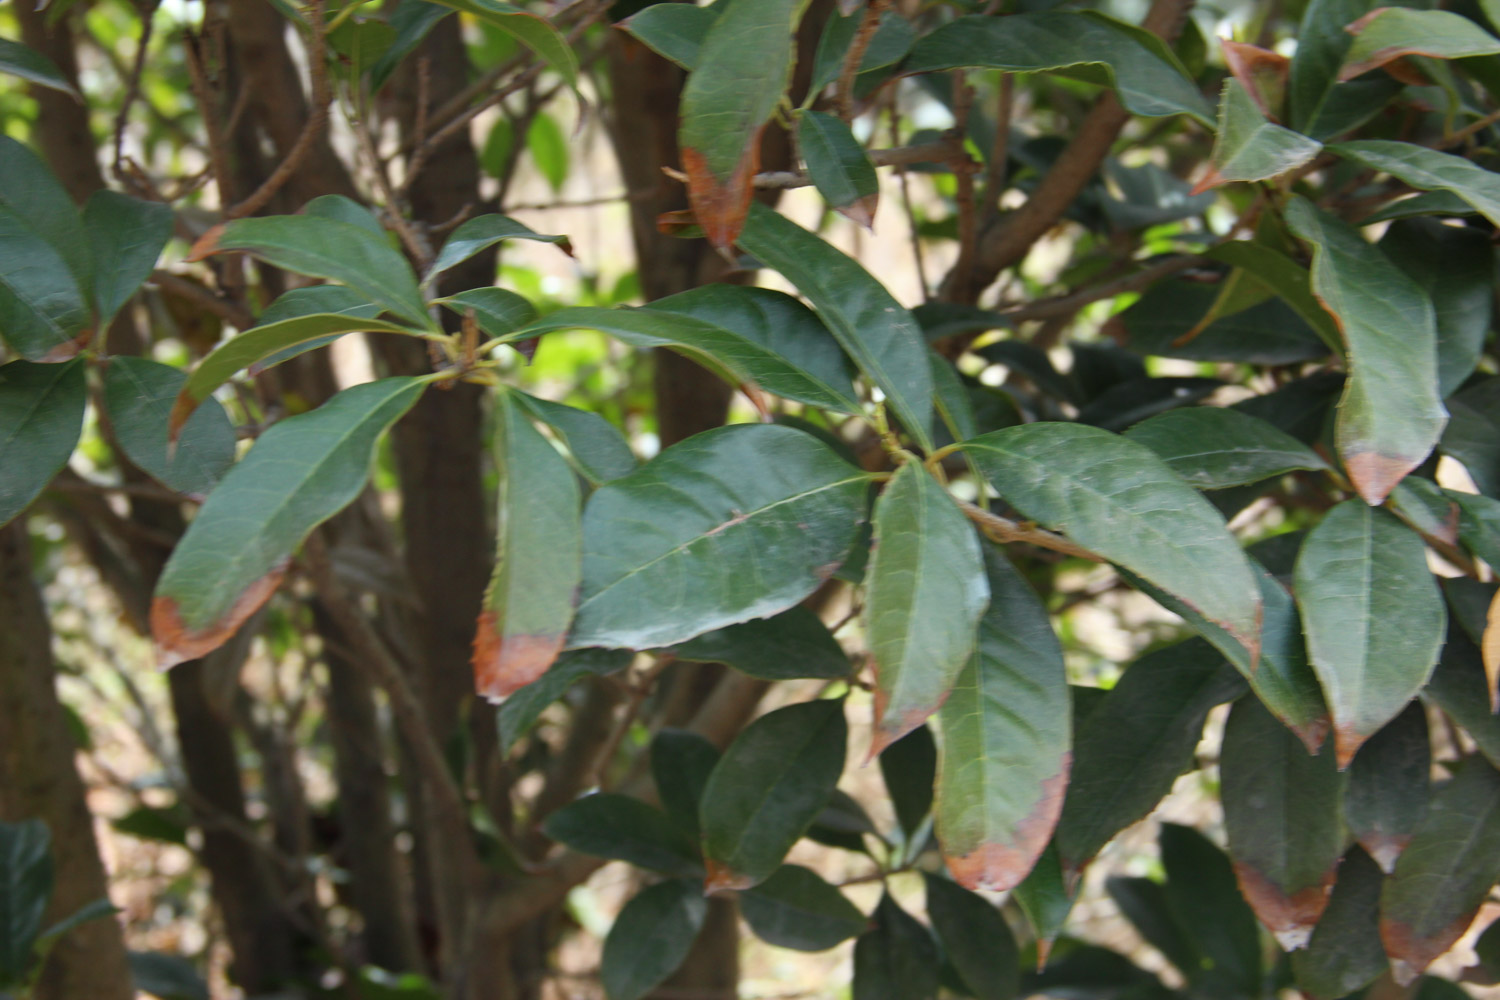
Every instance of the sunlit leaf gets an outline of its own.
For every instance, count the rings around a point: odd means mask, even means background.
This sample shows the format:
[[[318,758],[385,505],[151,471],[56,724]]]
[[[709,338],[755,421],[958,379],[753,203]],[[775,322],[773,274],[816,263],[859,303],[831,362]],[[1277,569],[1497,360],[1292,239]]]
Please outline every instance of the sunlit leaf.
[[[1386,173],[1419,190],[1447,192],[1461,199],[1496,225],[1500,225],[1500,174],[1485,169],[1467,158],[1405,142],[1385,140],[1356,140],[1329,145],[1329,150],[1372,169]]]

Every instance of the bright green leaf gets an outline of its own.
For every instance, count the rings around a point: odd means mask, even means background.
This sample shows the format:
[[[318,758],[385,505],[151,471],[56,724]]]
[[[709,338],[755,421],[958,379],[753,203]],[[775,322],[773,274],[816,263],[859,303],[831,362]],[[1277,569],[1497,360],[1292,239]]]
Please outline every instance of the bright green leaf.
[[[1500,40],[1486,32],[1474,21],[1457,13],[1434,9],[1424,10],[1394,6],[1379,8],[1347,28],[1355,38],[1345,54],[1345,63],[1339,74],[1339,81],[1347,81],[1399,58],[1410,56],[1422,56],[1441,59],[1455,59],[1500,54]]]

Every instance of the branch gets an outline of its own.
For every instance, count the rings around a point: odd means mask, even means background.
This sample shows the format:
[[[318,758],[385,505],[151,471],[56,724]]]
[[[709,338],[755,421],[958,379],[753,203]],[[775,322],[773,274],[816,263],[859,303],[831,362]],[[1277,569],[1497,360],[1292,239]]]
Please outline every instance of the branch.
[[[943,138],[928,143],[871,150],[868,154],[874,166],[902,166],[920,163],[946,163],[954,160],[956,155],[964,155],[961,136],[951,129]],[[754,187],[761,190],[783,190],[811,186],[813,182],[807,174],[801,171],[772,171],[757,174],[753,180]],[[679,171],[668,168],[663,171],[675,179],[686,182],[686,175]]]
[[[163,293],[177,297],[200,307],[224,320],[240,330],[245,330],[254,325],[254,319],[248,311],[230,299],[217,295],[209,289],[193,281],[165,270],[158,269],[152,272],[149,281],[157,286]]]
[[[1145,289],[1165,278],[1206,263],[1205,258],[1194,254],[1166,258],[1127,275],[1078,290],[1024,304],[996,310],[999,314],[1017,322],[1043,320],[1070,316],[1091,303],[1126,293]]]
[[[1062,536],[1046,530],[1025,524],[994,514],[966,501],[958,500],[958,504],[963,513],[980,528],[986,536],[1001,544],[1020,542],[1095,562],[1106,562],[1102,557]]]
[[[892,0],[871,0],[847,52],[837,81],[836,94],[836,104],[840,118],[848,123],[853,116],[853,90],[859,67],[875,34],[885,10],[891,6]]]

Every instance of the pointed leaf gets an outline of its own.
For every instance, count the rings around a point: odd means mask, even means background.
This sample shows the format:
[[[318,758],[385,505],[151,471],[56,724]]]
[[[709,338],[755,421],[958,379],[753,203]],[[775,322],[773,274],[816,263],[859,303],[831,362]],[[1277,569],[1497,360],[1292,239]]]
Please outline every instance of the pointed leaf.
[[[930,729],[924,724],[916,728],[886,748],[879,757],[882,779],[895,811],[898,824],[907,841],[907,850],[920,850],[922,845],[910,842],[922,828],[931,810],[936,778],[937,748]]]
[[[266,326],[286,320],[316,314],[340,313],[372,320],[382,311],[378,305],[369,302],[356,292],[340,285],[323,284],[291,289],[281,295],[260,313],[256,326]],[[248,375],[253,377],[292,358],[333,343],[345,334],[341,331],[304,341],[297,342],[249,365],[246,370]]]
[[[673,446],[635,472],[601,486],[589,497],[584,514],[584,578],[571,646],[603,645],[637,649],[673,645],[713,629],[781,612],[811,594],[844,561],[864,516],[868,478],[810,435],[777,425],[738,425],[708,431]]]
[[[127,955],[133,987],[161,1000],[212,1000],[208,985],[191,962],[180,956],[158,952],[129,951]],[[424,1000],[418,996],[409,1000]]]
[[[1383,74],[1357,81],[1339,82],[1338,73],[1355,38],[1344,29],[1375,7],[1376,0],[1310,0],[1297,33],[1298,45],[1292,59],[1288,84],[1289,126],[1306,135],[1324,141],[1355,128],[1381,110],[1403,85]]]
[[[749,676],[772,681],[811,677],[830,679],[849,675],[851,668],[848,657],[818,616],[807,608],[796,606],[766,619],[756,619],[708,632],[673,648],[672,652],[681,660],[724,663]]]
[[[560,454],[532,425],[517,402],[506,393],[497,401],[495,442],[497,474],[496,564],[478,620],[472,660],[477,694],[499,700],[541,677],[563,648],[571,620],[581,578],[582,557],[581,500],[576,478]]]
[[[313,411],[283,420],[269,429],[221,481],[174,550],[161,575],[152,604],[151,625],[162,667],[205,655],[225,642],[275,591],[295,549],[314,528],[352,502],[368,480],[373,449],[383,433],[415,403],[427,383],[417,378],[388,378],[344,390]]]
[[[1194,754],[1210,709],[1244,694],[1245,684],[1204,641],[1195,639],[1150,653],[1131,665],[1083,724],[1075,740],[1072,775],[1057,832],[1060,861],[1068,872],[1079,871],[1121,830],[1147,815],[1183,772],[1195,766]]]
[[[650,758],[653,778],[664,809],[673,823],[695,842],[699,836],[698,817],[700,804],[709,776],[720,758],[719,750],[704,737],[690,731],[667,728],[660,731],[651,743]]]
[[[467,220],[454,231],[442,248],[425,276],[430,279],[497,244],[508,239],[521,239],[554,244],[571,256],[573,250],[566,236],[540,234],[516,220],[497,214],[488,214]]]
[[[274,266],[344,284],[405,321],[427,330],[434,329],[409,264],[385,239],[356,224],[324,217],[303,215],[248,218],[236,220],[209,230],[195,245],[188,260],[199,260],[213,254],[235,251],[244,251]]]
[[[80,437],[87,398],[84,363],[80,360],[45,365],[19,360],[0,366],[0,467],[6,471],[0,477],[0,526],[23,511],[68,461]]]
[[[1077,898],[1080,879],[1064,873],[1054,839],[1042,853],[1029,875],[1012,890],[1013,897],[1031,925],[1036,939],[1037,965],[1038,971],[1047,964],[1049,952],[1062,930]]]
[[[0,72],[12,74],[37,85],[61,91],[81,100],[75,89],[52,61],[44,55],[22,44],[6,39],[0,39]]]
[[[1379,249],[1367,243],[1357,230],[1298,198],[1290,204],[1286,218],[1294,233],[1314,246],[1313,290],[1339,324],[1347,345],[1349,377],[1339,406],[1336,438],[1340,455],[1359,494],[1371,505],[1381,503],[1398,481],[1427,457],[1436,443],[1447,417],[1438,393],[1436,366],[1436,327],[1432,304],[1420,287],[1390,262]]]
[[[1335,885],[1326,909],[1306,948],[1291,956],[1292,972],[1298,987],[1315,1000],[1335,1000],[1355,993],[1387,970],[1388,964],[1379,936],[1379,905],[1382,883],[1381,869],[1362,848],[1355,846],[1350,849],[1340,864]]]
[[[1190,936],[1203,959],[1200,968],[1187,974],[1199,995],[1225,998],[1238,997],[1249,998],[1262,996],[1262,963],[1260,939],[1254,915],[1240,897],[1229,858],[1200,832],[1191,828],[1163,822],[1159,836],[1162,862],[1168,876],[1163,890],[1175,920]]]
[[[1166,590],[1231,632],[1255,654],[1259,651],[1262,602],[1253,572],[1221,516],[1147,447],[1099,429],[1072,424],[1043,422],[1000,430],[966,442],[964,448],[999,494],[1026,516],[1069,535],[1075,541]]]
[[[964,67],[983,67],[1015,72],[1056,72],[1073,79],[1114,88],[1121,102],[1130,112],[1150,118],[1184,113],[1211,127],[1210,110],[1185,70],[1160,39],[1146,31],[1092,11],[1049,11],[1015,14],[1002,18],[975,16],[957,18],[920,39],[901,68],[904,74],[918,74]]]
[[[795,284],[818,311],[832,333],[862,372],[884,393],[898,418],[921,447],[929,449],[933,390],[923,335],[912,314],[895,301],[882,285],[859,264],[813,234],[766,207],[754,205],[738,245]]]
[[[1442,59],[1455,59],[1500,54],[1500,40],[1486,32],[1470,18],[1445,10],[1422,10],[1382,6],[1350,25],[1347,30],[1355,37],[1345,56],[1345,63],[1339,74],[1340,81],[1348,80],[1400,58],[1414,55]]]
[[[1033,867],[1056,826],[1069,776],[1071,731],[1069,700],[1061,650],[1042,603],[999,548],[986,544],[983,554],[991,601],[978,626],[978,646],[941,711],[942,753],[937,798],[937,832],[949,870],[965,888],[1000,890],[1016,886]]]
[[[102,190],[91,195],[83,211],[83,220],[94,256],[94,304],[98,325],[107,326],[118,310],[150,275],[173,230],[173,213],[168,205],[141,201],[112,191]]]
[[[768,878],[824,808],[844,766],[847,732],[842,701],[818,700],[778,709],[755,720],[734,740],[710,776],[700,806],[699,824],[709,873],[707,891],[748,888]]]
[[[40,819],[12,823],[0,822],[0,984],[20,984],[25,982],[32,958],[32,947],[41,931],[41,924],[53,892],[54,870],[49,829]]]
[[[854,39],[863,21],[864,10],[855,7],[859,0],[841,2],[839,15],[828,19],[814,56],[809,93],[819,94],[836,81],[841,73]],[[862,98],[864,91],[860,77],[893,66],[909,53],[915,38],[915,30],[909,21],[896,9],[888,7],[882,15],[857,68],[855,95]]]
[[[865,931],[870,922],[841,892],[809,869],[795,865],[783,865],[762,883],[745,891],[738,897],[742,915],[756,936],[772,945],[802,951],[823,951]]]
[[[1439,394],[1444,399],[1453,394],[1474,371],[1491,325],[1493,309],[1494,254],[1488,238],[1478,230],[1445,225],[1435,219],[1419,218],[1398,221],[1388,228],[1379,245],[1389,258],[1424,289],[1434,306],[1436,323]]]
[[[1257,482],[1298,470],[1327,470],[1328,464],[1308,447],[1264,421],[1235,410],[1209,406],[1183,408],[1163,413],[1138,423],[1125,432],[1125,436],[1152,449],[1182,478],[1199,489],[1218,489]]]
[[[1018,948],[1008,925],[998,909],[985,899],[937,875],[924,873],[928,914],[945,954],[973,996],[980,1000],[1013,1000],[1020,992],[1020,976]]]
[[[875,728],[870,753],[872,757],[918,725],[939,708],[974,649],[976,624],[990,597],[976,532],[943,488],[919,463],[909,462],[897,471],[876,503],[874,518],[875,545],[868,575],[865,622],[876,673]]]
[[[562,697],[575,682],[586,676],[613,674],[629,666],[634,654],[626,650],[583,649],[564,651],[541,678],[512,694],[498,710],[497,723],[501,753],[508,753],[519,738],[529,733],[545,709]]]
[[[1112,876],[1106,880],[1106,891],[1122,913],[1148,943],[1159,950],[1184,975],[1197,975],[1203,964],[1201,955],[1188,934],[1179,926],[1168,902],[1164,886],[1150,878]]]
[[[1369,168],[1389,174],[1399,180],[1420,190],[1447,192],[1460,198],[1493,223],[1500,226],[1500,174],[1484,169],[1467,158],[1403,142],[1384,140],[1360,140],[1329,145],[1329,150],[1345,158],[1354,160]]]
[[[387,238],[387,233],[380,221],[369,209],[350,198],[339,195],[324,195],[311,200],[302,209],[302,215],[320,217],[351,224],[363,228],[384,242]]]
[[[879,196],[879,185],[874,166],[863,148],[853,135],[848,125],[835,115],[810,110],[803,113],[798,128],[798,141],[807,166],[807,171],[818,191],[830,206],[867,228],[872,227]]]
[[[1414,702],[1363,745],[1351,764],[1343,809],[1351,834],[1385,873],[1392,872],[1399,856],[1428,812],[1431,754],[1426,714],[1421,702]]]
[[[688,877],[700,876],[703,868],[694,846],[663,812],[631,796],[598,792],[576,800],[550,815],[541,828],[547,837],[582,853],[622,861],[667,874]]]
[[[110,917],[121,911],[106,897],[91,902],[46,928],[37,939],[37,948],[45,952],[60,938],[75,928],[91,921]]]
[[[663,2],[651,5],[616,23],[615,27],[625,31],[663,57],[688,70],[696,68],[700,50],[710,28],[722,11],[715,6],[703,7],[672,2]]]
[[[41,361],[61,361],[75,356],[95,330],[90,305],[62,255],[9,206],[0,206],[0,327],[6,344],[26,359]]]
[[[1370,508],[1357,500],[1348,500],[1329,511],[1304,541],[1296,565],[1296,589],[1312,664],[1326,694],[1333,720],[1339,765],[1347,768],[1360,744],[1393,719],[1424,686],[1436,662],[1447,619],[1442,599],[1426,563],[1426,550],[1419,537],[1388,512]]]
[[[1304,948],[1328,903],[1344,841],[1340,809],[1345,783],[1329,746],[1314,756],[1254,698],[1242,698],[1233,705],[1226,725],[1220,768],[1225,825],[1234,869],[1243,896],[1285,950]]]
[[[1217,136],[1208,172],[1191,192],[1197,194],[1223,183],[1234,181],[1257,181],[1270,179],[1311,161],[1322,149],[1321,143],[1269,121],[1241,82],[1230,77],[1223,84],[1218,115]]]
[[[1493,885],[1500,879],[1500,773],[1483,758],[1473,757],[1465,761],[1455,777],[1436,792],[1427,817],[1399,859],[1393,875],[1386,880],[1380,903],[1380,934],[1398,982],[1409,983],[1459,940],[1473,921]]]
[[[1246,240],[1234,240],[1215,247],[1206,255],[1232,265],[1256,281],[1266,290],[1279,297],[1296,312],[1332,351],[1342,350],[1342,344],[1337,324],[1311,291],[1309,270],[1278,250],[1262,243]]]
[[[1478,214],[1474,208],[1461,198],[1447,191],[1432,191],[1400,198],[1387,204],[1377,212],[1360,220],[1359,225],[1366,226],[1381,222],[1428,215],[1452,218],[1464,217]]]
[[[929,931],[900,907],[887,892],[882,898],[873,916],[875,927],[856,940],[853,961],[853,1000],[933,1000],[937,996],[939,981],[939,953]]]
[[[235,460],[236,434],[223,407],[211,399],[197,409],[186,423],[173,449],[168,445],[168,416],[187,375],[182,370],[142,358],[119,356],[111,359],[104,377],[104,404],[115,439],[131,462],[169,488],[199,500],[208,495]]]
[[[637,466],[635,458],[620,431],[597,414],[516,391],[512,396],[533,418],[547,424],[567,448],[578,469],[592,485],[596,486],[631,473]]]
[[[706,918],[708,904],[695,884],[685,879],[673,879],[647,888],[631,899],[619,913],[604,943],[599,977],[609,1000],[639,1000],[672,974],[688,956]]]
[[[1280,122],[1290,70],[1290,60],[1278,53],[1252,45],[1220,38],[1220,46],[1227,67],[1232,75],[1248,92],[1264,117]]]
[[[547,20],[516,5],[498,0],[434,0],[443,5],[469,14],[511,36],[532,51],[572,87],[577,88],[579,68],[577,57],[562,34]]]
[[[1447,638],[1439,662],[1423,694],[1424,700],[1439,706],[1447,716],[1464,728],[1481,752],[1496,766],[1500,766],[1500,716],[1490,711],[1486,677],[1479,648],[1466,634],[1456,621],[1450,621]]]
[[[700,44],[699,59],[681,94],[679,143],[683,165],[687,173],[689,199],[697,219],[714,247],[724,249],[735,243],[750,207],[753,178],[759,167],[759,139],[789,83],[793,57],[793,34],[806,0],[761,0],[731,6],[714,21]]]

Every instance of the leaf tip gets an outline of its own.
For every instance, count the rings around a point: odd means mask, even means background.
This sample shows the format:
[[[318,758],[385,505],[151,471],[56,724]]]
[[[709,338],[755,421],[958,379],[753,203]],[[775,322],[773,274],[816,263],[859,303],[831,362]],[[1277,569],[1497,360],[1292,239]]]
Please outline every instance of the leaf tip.
[[[1385,950],[1390,959],[1393,977],[1402,985],[1408,985],[1417,979],[1435,959],[1447,952],[1466,933],[1479,911],[1475,909],[1462,915],[1447,925],[1424,935],[1405,922],[1384,915],[1380,921],[1380,937]]]
[[[1418,464],[1396,456],[1386,455],[1372,451],[1349,453],[1344,456],[1344,463],[1354,487],[1362,499],[1370,506],[1379,506],[1407,473]]]
[[[1336,876],[1336,864],[1321,875],[1318,883],[1289,894],[1252,866],[1236,860],[1234,870],[1242,894],[1260,921],[1270,931],[1284,950],[1293,951],[1306,947],[1313,931],[1327,906]]]
[[[716,859],[708,858],[705,863],[707,873],[704,884],[704,895],[709,896],[728,891],[735,891],[747,889],[753,886],[757,880],[734,870]]]
[[[192,628],[183,620],[177,597],[160,593],[153,599],[150,612],[150,628],[156,649],[159,669],[166,670],[185,661],[201,658],[224,644],[246,620],[267,601],[279,586],[290,560],[287,558],[246,588],[221,617],[200,628]]]
[[[565,642],[561,633],[548,635],[502,634],[496,614],[487,608],[478,616],[471,660],[477,694],[494,702],[498,702],[541,677],[556,658]]]
[[[685,145],[681,151],[682,162],[688,178],[688,195],[694,212],[711,244],[721,250],[728,250],[738,237],[748,216],[753,190],[753,178],[759,167],[759,141],[763,125],[750,139],[730,176],[722,182],[709,165],[703,152]]]
[[[1351,722],[1341,722],[1334,725],[1334,735],[1337,764],[1340,771],[1347,770],[1359,748],[1368,738],[1369,734],[1360,732]]]
[[[858,199],[851,203],[835,208],[838,212],[870,232],[874,231],[873,223],[878,205],[879,196],[877,192]]]
[[[1030,813],[1016,824],[1010,843],[989,841],[962,855],[945,853],[945,863],[956,881],[965,888],[972,890],[1004,891],[1014,888],[1030,873],[1051,837],[1060,815],[1071,762],[1071,754],[1064,756],[1061,771],[1042,782],[1039,800]]]
[[[1225,182],[1217,166],[1211,164],[1204,175],[1189,192],[1190,196],[1198,196]]]

